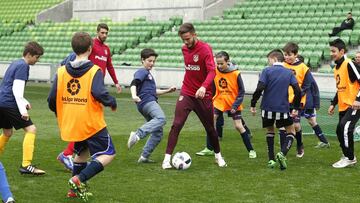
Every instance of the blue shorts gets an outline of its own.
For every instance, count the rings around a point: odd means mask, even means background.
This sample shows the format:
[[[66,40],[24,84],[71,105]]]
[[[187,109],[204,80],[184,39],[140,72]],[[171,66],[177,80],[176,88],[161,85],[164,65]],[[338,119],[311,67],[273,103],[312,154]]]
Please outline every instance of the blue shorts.
[[[113,144],[112,140],[108,132],[106,127],[91,137],[83,141],[77,142],[74,143],[74,151],[78,156],[83,151],[87,149],[89,149],[90,155],[93,159],[101,155],[114,155],[115,153],[115,148]]]
[[[293,119],[295,123],[299,123],[301,119],[301,117],[305,117],[307,119],[311,118],[316,117],[316,110],[314,109],[303,109],[298,111],[298,116],[297,116]]]

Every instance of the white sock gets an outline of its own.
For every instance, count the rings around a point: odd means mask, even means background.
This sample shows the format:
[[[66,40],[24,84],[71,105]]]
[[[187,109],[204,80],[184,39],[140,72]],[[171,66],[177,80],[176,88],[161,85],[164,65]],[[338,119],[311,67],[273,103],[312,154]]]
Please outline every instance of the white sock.
[[[171,156],[171,154],[165,154],[164,161],[165,162],[170,162]]]
[[[221,152],[217,153],[215,153],[215,158],[217,159],[222,158]]]

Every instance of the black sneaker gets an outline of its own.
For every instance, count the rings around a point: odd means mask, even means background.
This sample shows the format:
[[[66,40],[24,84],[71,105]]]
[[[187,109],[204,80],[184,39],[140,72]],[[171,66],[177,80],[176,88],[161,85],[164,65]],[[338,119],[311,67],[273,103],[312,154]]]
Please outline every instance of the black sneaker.
[[[20,166],[19,170],[20,174],[27,174],[40,175],[44,175],[45,173],[46,172],[42,170],[33,165],[29,165],[25,167]]]

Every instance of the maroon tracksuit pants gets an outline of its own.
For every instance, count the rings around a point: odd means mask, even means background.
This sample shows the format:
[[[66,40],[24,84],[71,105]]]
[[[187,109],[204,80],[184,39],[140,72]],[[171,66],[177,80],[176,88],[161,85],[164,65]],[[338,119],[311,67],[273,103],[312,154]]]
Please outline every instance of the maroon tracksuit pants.
[[[214,148],[214,152],[216,153],[220,152],[220,147],[217,134],[214,125],[214,119],[213,121],[214,113],[212,100],[211,98],[201,99],[197,99],[194,97],[184,95],[180,95],[179,99],[177,101],[175,111],[175,115],[173,123],[169,134],[166,152],[166,154],[172,154],[177,143],[178,137],[180,132],[183,127],[188,116],[191,111],[195,112],[203,125],[207,133],[210,137],[211,144]]]

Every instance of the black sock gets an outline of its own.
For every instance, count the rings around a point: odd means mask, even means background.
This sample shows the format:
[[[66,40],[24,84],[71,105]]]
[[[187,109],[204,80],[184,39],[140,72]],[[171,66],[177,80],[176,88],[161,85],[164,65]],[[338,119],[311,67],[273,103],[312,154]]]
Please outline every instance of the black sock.
[[[243,142],[246,147],[248,151],[253,150],[252,144],[251,144],[249,136],[247,132],[246,131],[243,133],[241,133],[241,135]]]
[[[296,137],[297,145],[297,149],[301,148],[303,146],[302,137],[302,130],[301,130],[297,132],[296,131],[295,139]]]
[[[223,126],[217,126],[216,129],[218,136],[218,137],[222,138],[223,136]]]
[[[223,136],[223,132],[224,118],[222,114],[221,113],[221,117],[220,114],[216,121],[216,129],[218,136],[218,137],[222,138]]]
[[[285,143],[281,150],[281,152],[282,152],[284,156],[286,156],[291,147],[294,140],[294,135],[292,133],[288,133],[286,137]]]
[[[243,126],[248,134],[248,135],[251,140],[252,137],[250,129],[248,128],[243,118],[241,118],[241,121]]]
[[[207,149],[212,150],[214,150],[214,147],[211,145],[210,136],[207,132],[206,141],[207,146],[206,144]]]
[[[81,171],[86,168],[87,164],[87,162],[81,163],[74,162],[73,164],[73,168],[72,175],[74,176],[80,174]]]
[[[316,135],[320,141],[324,143],[328,143],[328,142],[322,131],[322,130],[319,125],[315,125],[317,126],[312,127]]]
[[[249,128],[245,125],[244,126],[244,127],[246,131],[246,132],[251,140],[252,137],[251,132]]]
[[[286,131],[284,130],[279,130],[280,144],[280,146],[281,150],[284,144],[285,144],[286,136]]]
[[[103,170],[104,169],[103,165],[97,160],[95,159],[90,162],[90,163],[85,169],[80,172],[79,177],[79,178],[81,182],[85,182],[90,179],[97,174]]]
[[[274,133],[267,133],[266,138],[268,150],[268,154],[269,160],[275,160],[274,149]]]

